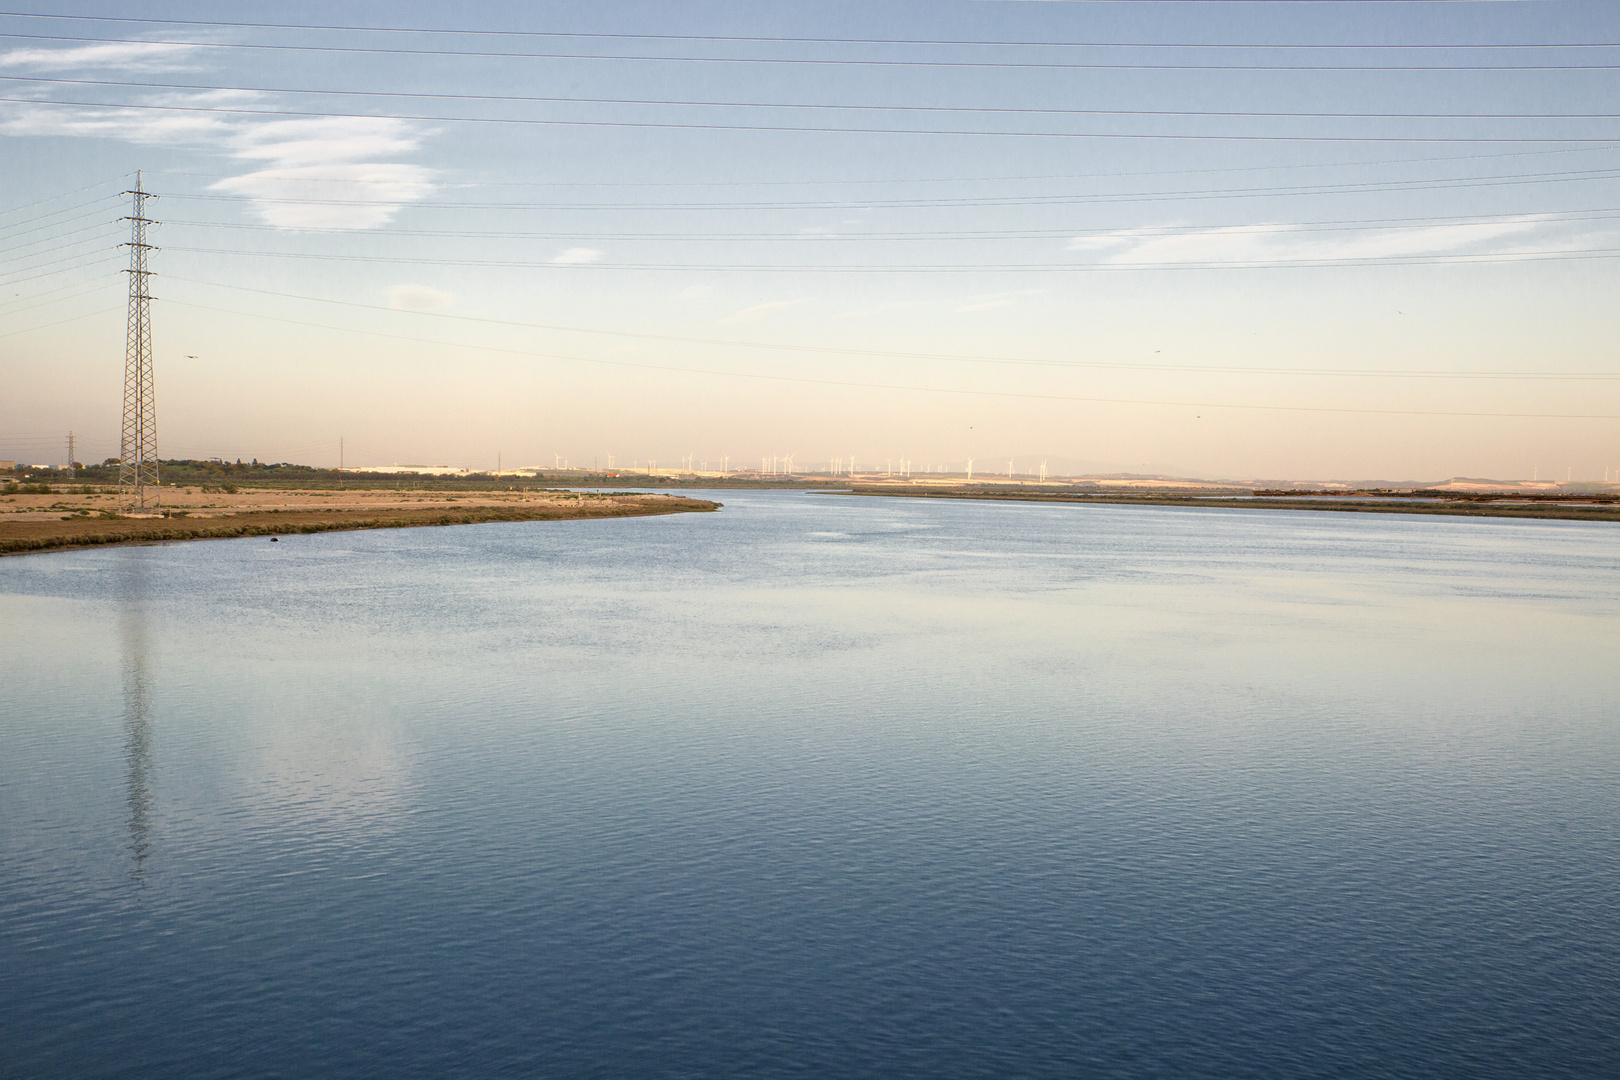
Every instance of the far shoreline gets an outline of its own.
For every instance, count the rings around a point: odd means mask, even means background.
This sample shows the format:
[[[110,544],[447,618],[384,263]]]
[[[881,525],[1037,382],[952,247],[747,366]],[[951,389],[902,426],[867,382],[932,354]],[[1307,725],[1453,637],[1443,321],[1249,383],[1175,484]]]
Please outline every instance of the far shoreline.
[[[985,488],[875,486],[853,485],[847,492],[853,496],[936,499],[1076,505],[1110,505],[1306,511],[1603,522],[1620,522],[1620,504],[1611,501],[1575,502],[1510,501],[1512,496],[1487,501],[1467,498],[1334,495],[1222,496],[1167,493],[1040,492]]]

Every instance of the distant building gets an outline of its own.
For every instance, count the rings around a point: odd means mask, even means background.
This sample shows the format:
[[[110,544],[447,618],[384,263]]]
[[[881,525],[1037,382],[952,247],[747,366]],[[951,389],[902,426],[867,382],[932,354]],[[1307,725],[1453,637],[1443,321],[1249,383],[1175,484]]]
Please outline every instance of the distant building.
[[[395,466],[352,467],[341,471],[353,473],[414,474],[434,476],[457,475],[467,475],[473,470],[443,466]]]

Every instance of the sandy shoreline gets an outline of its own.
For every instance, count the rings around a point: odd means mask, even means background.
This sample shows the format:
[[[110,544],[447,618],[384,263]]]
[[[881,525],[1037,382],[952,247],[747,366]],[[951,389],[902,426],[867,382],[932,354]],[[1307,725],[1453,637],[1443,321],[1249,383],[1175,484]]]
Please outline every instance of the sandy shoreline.
[[[116,496],[106,488],[86,491],[66,485],[50,494],[11,494],[0,496],[0,555],[122,544],[309,533],[329,531],[525,521],[558,521],[657,515],[718,510],[720,503],[663,494],[595,493],[544,491],[457,493],[378,490],[343,491],[247,490],[232,493],[194,488],[162,491],[164,516],[115,516]]]

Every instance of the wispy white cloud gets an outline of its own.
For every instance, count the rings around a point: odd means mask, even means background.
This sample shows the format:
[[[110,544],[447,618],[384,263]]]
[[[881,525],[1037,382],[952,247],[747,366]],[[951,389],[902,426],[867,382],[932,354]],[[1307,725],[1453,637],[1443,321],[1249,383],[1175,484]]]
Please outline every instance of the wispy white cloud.
[[[390,306],[396,309],[407,310],[424,310],[448,306],[453,300],[452,295],[429,287],[417,285],[399,285],[389,291]]]
[[[210,113],[190,110],[270,103],[265,95],[247,91],[170,92],[142,97],[131,103],[142,107],[79,108],[41,103],[14,105],[0,111],[0,135],[107,138],[144,145],[181,145],[215,149],[230,158],[260,167],[215,183],[211,190],[246,196],[259,220],[279,228],[306,230],[368,229],[387,224],[407,204],[424,199],[435,190],[431,169],[390,159],[406,156],[419,149],[425,130],[402,120],[372,117],[264,118],[238,113]]]
[[[801,300],[793,300],[765,302],[741,309],[717,321],[717,325],[729,325],[754,321],[770,313],[801,305],[808,301]]]
[[[45,105],[13,105],[0,111],[0,135],[20,137],[45,137],[60,136],[116,139],[139,144],[176,144],[199,143],[220,138],[229,133],[230,125],[221,118],[204,114],[162,113],[125,109],[82,109]]]
[[[151,146],[187,146],[212,149],[253,169],[211,185],[213,190],[246,196],[256,216],[265,223],[285,229],[328,230],[375,228],[392,220],[402,207],[434,191],[432,171],[401,160],[419,149],[426,130],[398,119],[365,117],[282,118],[208,109],[274,108],[274,96],[247,90],[181,90],[133,94],[118,105],[90,108],[49,104],[50,87],[35,83],[26,94],[40,97],[39,104],[15,104],[0,108],[0,135],[100,138]],[[166,43],[106,43],[68,48],[21,48],[0,53],[0,69],[27,72],[111,69],[153,71],[192,67],[203,55],[197,45]]]
[[[1006,291],[970,297],[968,303],[957,308],[958,312],[972,312],[997,309],[1013,306],[1022,297],[1040,294],[1044,290],[1033,289],[1025,290]]]
[[[582,265],[600,261],[603,253],[595,249],[584,247],[576,247],[565,250],[554,257],[551,262],[558,265]]]
[[[266,160],[285,168],[401,155],[419,148],[419,137],[404,121],[387,118],[359,117],[326,117],[310,119],[256,121],[240,130],[234,141],[235,157]]]
[[[1465,253],[1484,244],[1522,238],[1545,227],[1550,219],[1541,215],[1528,215],[1491,222],[1433,225],[1326,233],[1288,224],[1261,224],[1204,229],[1175,227],[1127,230],[1072,238],[1067,245],[1069,251],[1098,253],[1107,264],[1160,265],[1193,263],[1345,261]]]
[[[1153,236],[1162,235],[1160,230],[1120,230],[1109,233],[1072,237],[1066,244],[1067,251],[1096,251],[1116,249],[1144,236]]]
[[[917,309],[932,306],[932,302],[927,300],[908,300],[906,301],[893,301],[874,304],[834,314],[829,318],[838,319],[858,319],[890,314],[896,311]]]
[[[0,68],[39,71],[79,70],[88,68],[147,71],[170,71],[193,67],[197,46],[174,43],[107,43],[63,48],[19,48],[0,53]]]
[[[406,155],[420,147],[419,132],[402,120],[364,117],[331,117],[260,122],[237,126],[229,141],[234,157],[267,163],[268,167],[215,183],[211,189],[249,196],[261,220],[279,228],[313,230],[368,229],[389,223],[404,205],[426,198],[434,189],[431,170],[413,164],[375,160]]]

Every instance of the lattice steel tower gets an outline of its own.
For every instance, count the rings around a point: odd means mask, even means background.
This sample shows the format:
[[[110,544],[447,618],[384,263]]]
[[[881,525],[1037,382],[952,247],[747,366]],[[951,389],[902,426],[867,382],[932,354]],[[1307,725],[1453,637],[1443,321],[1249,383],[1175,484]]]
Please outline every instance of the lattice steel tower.
[[[136,186],[125,194],[132,195],[133,213],[127,220],[132,224],[132,240],[126,245],[130,250],[128,318],[118,503],[120,510],[144,510],[158,506],[160,493],[156,435],[148,277],[148,252],[155,249],[146,243],[146,226],[155,223],[145,216],[145,201],[151,197],[143,188],[139,171]]]

